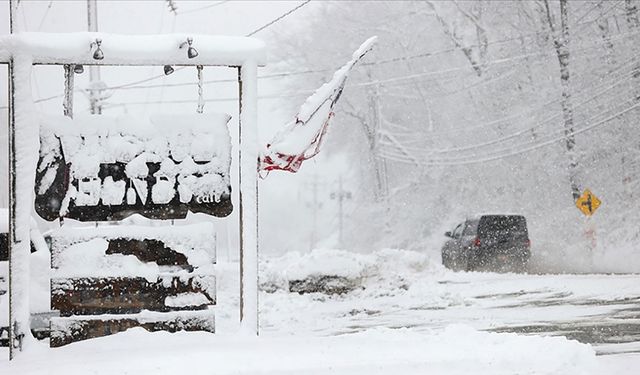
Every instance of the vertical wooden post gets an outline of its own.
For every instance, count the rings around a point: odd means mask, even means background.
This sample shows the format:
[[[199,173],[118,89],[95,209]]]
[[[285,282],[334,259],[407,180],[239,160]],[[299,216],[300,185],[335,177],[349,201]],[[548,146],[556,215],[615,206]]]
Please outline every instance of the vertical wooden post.
[[[14,243],[16,239],[16,227],[15,223],[16,215],[16,192],[15,127],[15,75],[13,58],[11,58],[8,65],[8,125],[9,146],[8,149],[9,171],[9,224],[8,253],[9,273],[8,277],[9,295],[9,360],[15,358],[15,338],[20,335],[19,328],[13,323],[16,319],[16,312],[14,308],[15,298],[12,287],[14,282],[12,268],[12,252],[14,248]],[[10,33],[13,34],[15,30],[15,19],[17,11],[17,2],[14,0],[9,0],[9,13]]]
[[[239,69],[240,108],[239,113],[239,147],[238,151],[239,175],[239,214],[240,236],[240,318],[241,330],[247,335],[258,335],[259,331],[258,316],[258,151],[257,128],[257,64],[252,61],[247,61]]]
[[[13,323],[16,321],[16,312],[14,306],[16,303],[16,299],[14,295],[15,285],[15,276],[13,270],[13,255],[16,239],[16,160],[15,127],[15,76],[13,58],[11,58],[8,67],[9,108],[8,109],[8,125],[9,145],[8,149],[9,171],[9,233],[8,240],[9,286],[9,360],[15,358],[15,352],[16,346],[15,339],[20,334],[18,326]]]

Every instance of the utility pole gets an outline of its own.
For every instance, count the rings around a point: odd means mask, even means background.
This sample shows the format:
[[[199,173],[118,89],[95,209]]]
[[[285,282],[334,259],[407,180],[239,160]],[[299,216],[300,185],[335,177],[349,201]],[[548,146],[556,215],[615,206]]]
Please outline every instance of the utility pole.
[[[311,181],[306,181],[303,183],[304,201],[305,206],[311,210],[312,220],[312,227],[309,236],[309,250],[311,251],[316,247],[318,240],[318,220],[319,210],[323,207],[323,203],[319,199],[319,190],[326,187],[325,183],[319,181],[317,173],[314,173]],[[310,190],[312,194],[310,201],[306,194]]]
[[[344,243],[343,240],[343,199],[344,195],[343,194],[342,175],[340,175],[339,180],[339,191],[338,195],[339,211],[339,243],[341,248],[342,248]]]
[[[344,225],[343,218],[344,214],[343,207],[343,201],[348,200],[352,198],[351,192],[343,189],[343,184],[342,175],[340,175],[338,183],[338,190],[331,193],[331,199],[337,199],[338,203],[339,237],[339,246],[342,248],[344,244],[343,239],[343,229]]]
[[[101,85],[100,67],[96,65],[91,65],[89,68],[90,81],[89,86],[90,114],[102,114],[102,105],[101,101],[102,97],[102,90],[99,86]],[[97,0],[87,0],[87,10],[88,32],[98,32]]]
[[[313,194],[313,201],[312,216],[313,220],[312,225],[312,229],[310,239],[310,251],[312,251],[316,245],[317,240],[316,235],[317,237],[317,218],[318,204],[319,206],[318,199],[318,181],[317,174],[314,174],[312,186]]]

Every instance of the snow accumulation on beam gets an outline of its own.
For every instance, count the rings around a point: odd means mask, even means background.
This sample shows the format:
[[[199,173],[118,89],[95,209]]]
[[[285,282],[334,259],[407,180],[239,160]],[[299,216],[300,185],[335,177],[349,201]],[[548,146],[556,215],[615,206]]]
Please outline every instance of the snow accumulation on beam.
[[[34,64],[53,64],[138,65],[196,65],[242,66],[246,61],[254,61],[261,66],[266,63],[265,43],[255,38],[228,36],[218,36],[189,34],[133,35],[83,32],[77,33],[42,33],[28,32],[0,37],[0,62],[7,62],[11,56],[19,53],[32,56]],[[100,39],[100,47],[104,55],[103,59],[97,60],[92,57],[96,47],[91,44]],[[199,54],[193,58],[187,57],[187,38],[192,38],[192,45]],[[184,42],[186,46],[180,47]]]

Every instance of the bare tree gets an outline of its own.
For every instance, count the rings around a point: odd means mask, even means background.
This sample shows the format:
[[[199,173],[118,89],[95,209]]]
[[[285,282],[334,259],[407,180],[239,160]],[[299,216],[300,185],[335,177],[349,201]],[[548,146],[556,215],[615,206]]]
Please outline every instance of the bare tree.
[[[478,76],[482,76],[487,55],[489,42],[486,29],[481,21],[483,6],[482,2],[474,2],[472,8],[468,10],[459,3],[454,0],[454,4],[457,10],[456,17],[445,15],[443,8],[452,3],[444,3],[428,1],[428,3],[432,9],[436,18],[442,27],[444,34],[448,36],[455,46],[462,51],[475,71]],[[475,38],[470,38],[464,30],[468,28],[460,25],[466,23],[472,24],[475,29]]]
[[[636,5],[633,0],[625,0],[625,10],[627,23],[630,29],[636,28],[640,26],[640,20],[638,17],[638,10]]]
[[[570,70],[570,50],[569,46],[570,40],[568,18],[568,7],[567,0],[559,0],[560,6],[560,24],[558,25],[555,20],[550,7],[549,0],[544,0],[544,8],[547,20],[552,34],[553,42],[559,62],[562,93],[562,99],[561,103],[563,116],[566,153],[568,160],[568,170],[570,187],[574,201],[578,199],[580,195],[580,189],[578,183],[578,160],[575,149],[576,145],[574,133],[574,124],[573,107],[571,101]]]
[[[596,6],[602,16],[598,17],[597,25],[605,47],[605,51],[604,60],[607,65],[609,70],[616,64],[614,54],[614,47],[613,43],[610,38],[610,31],[609,18],[605,16],[605,12],[603,9],[603,1],[599,1]]]

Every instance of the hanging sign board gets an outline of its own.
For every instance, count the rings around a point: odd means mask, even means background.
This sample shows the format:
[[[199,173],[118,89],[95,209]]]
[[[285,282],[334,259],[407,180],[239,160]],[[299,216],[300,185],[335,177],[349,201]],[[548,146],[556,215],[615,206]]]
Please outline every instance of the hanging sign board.
[[[188,211],[222,217],[229,215],[232,211],[230,178],[229,178],[231,142],[227,127],[230,116],[223,114],[163,115],[144,119],[128,117],[91,116],[74,119],[60,116],[44,117],[41,122],[39,159],[36,177],[36,211],[43,219],[52,220],[63,217],[84,221],[103,221],[120,220],[136,213],[152,219],[178,219],[186,217]]]

